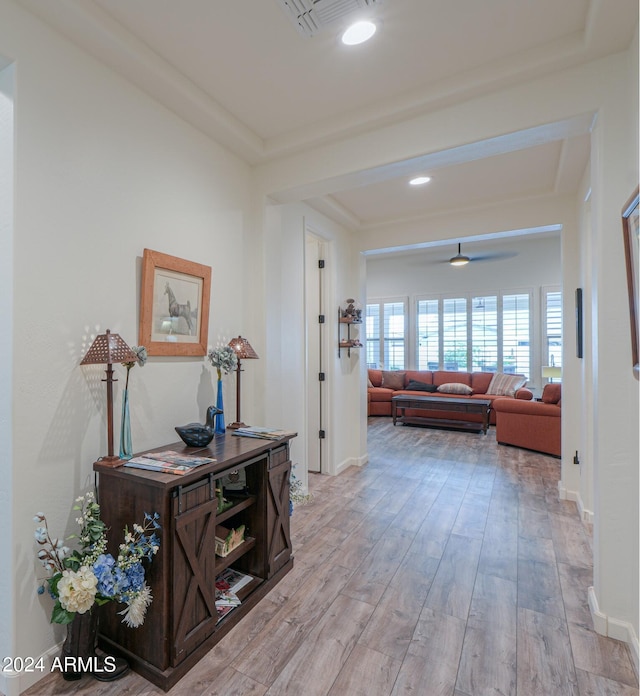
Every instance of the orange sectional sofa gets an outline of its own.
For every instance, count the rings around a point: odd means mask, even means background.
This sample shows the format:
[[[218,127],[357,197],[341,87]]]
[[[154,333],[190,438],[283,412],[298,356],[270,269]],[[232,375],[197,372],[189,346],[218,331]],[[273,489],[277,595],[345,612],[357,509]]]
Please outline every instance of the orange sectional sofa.
[[[391,416],[391,398],[398,394],[427,395],[432,394],[439,397],[483,399],[528,400],[533,399],[533,393],[524,387],[517,390],[514,397],[486,393],[494,377],[494,373],[484,372],[430,371],[415,371],[409,370],[394,372],[388,372],[369,368],[368,405],[368,416]],[[421,416],[429,418],[452,419],[481,422],[482,416],[473,414],[445,412],[441,411],[414,411],[407,409],[406,416]],[[469,394],[435,392],[438,387],[451,384],[459,384],[469,387]],[[411,381],[429,385],[435,391],[416,390],[408,388]],[[494,409],[490,413],[490,423],[496,425]]]
[[[510,445],[548,454],[559,458],[561,454],[561,383],[551,383],[544,386],[541,400],[528,402],[498,398],[493,403],[493,412],[496,417],[496,439],[499,444]]]

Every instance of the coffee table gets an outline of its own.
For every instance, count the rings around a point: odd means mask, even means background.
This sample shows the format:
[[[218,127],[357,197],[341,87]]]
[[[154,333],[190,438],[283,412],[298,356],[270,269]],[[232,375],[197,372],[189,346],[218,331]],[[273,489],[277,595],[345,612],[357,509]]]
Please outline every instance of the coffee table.
[[[486,435],[489,425],[489,416],[492,401],[488,399],[468,399],[427,395],[421,396],[400,394],[392,397],[392,414],[394,426],[398,420],[403,423],[410,423],[420,425],[432,425],[453,428],[478,430]],[[406,409],[429,411],[440,411],[452,413],[459,413],[478,414],[482,416],[482,422],[453,419],[416,416],[405,416]]]

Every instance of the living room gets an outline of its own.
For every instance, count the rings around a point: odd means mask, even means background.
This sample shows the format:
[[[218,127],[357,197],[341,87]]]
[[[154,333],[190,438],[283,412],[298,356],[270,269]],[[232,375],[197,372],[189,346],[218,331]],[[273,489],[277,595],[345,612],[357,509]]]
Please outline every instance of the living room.
[[[209,347],[220,346],[239,334],[248,337],[260,358],[243,366],[243,419],[298,431],[291,452],[304,481],[309,427],[306,418],[304,232],[321,235],[328,250],[327,314],[332,317],[346,297],[366,298],[370,252],[444,242],[447,257],[467,238],[559,225],[563,230],[551,260],[554,283],[563,287],[563,443],[561,497],[577,502],[595,527],[593,613],[603,633],[627,642],[638,652],[637,380],[633,378],[620,211],[637,185],[637,8],[628,9],[629,38],[613,51],[566,39],[576,58],[558,57],[554,67],[532,74],[524,72],[446,97],[435,89],[425,107],[410,109],[398,123],[380,111],[361,131],[344,122],[331,138],[319,130],[301,147],[304,123],[284,141],[273,128],[261,138],[221,110],[134,35],[104,15],[103,3],[41,3],[36,0],[0,0],[0,83],[3,203],[0,207],[0,274],[5,332],[0,345],[0,438],[3,442],[0,520],[4,528],[1,609],[7,620],[0,639],[1,655],[50,655],[61,640],[60,628],[49,623],[42,596],[37,598],[32,516],[43,509],[66,534],[72,527],[71,503],[93,480],[92,463],[106,452],[106,416],[103,371],[79,366],[94,337],[109,327],[132,346],[138,342],[142,253],[147,247],[212,267]],[[356,219],[321,197],[394,175],[480,152],[516,151],[524,135],[555,142],[578,132],[590,139],[590,160],[575,190],[554,189],[483,205],[466,205],[463,190],[456,205],[413,219]],[[215,399],[215,373],[204,359],[154,357],[131,381],[134,447],[140,451],[170,441],[176,425],[201,420]],[[337,357],[337,329],[331,321],[327,355],[328,459],[332,474],[367,462],[366,365],[361,356]],[[576,358],[574,290],[585,289],[585,358]],[[13,696],[34,681],[33,675],[2,675],[1,690]],[[100,52],[120,47],[134,63],[110,61]],[[233,411],[235,381],[225,376],[225,404]],[[127,373],[117,365],[116,403]],[[594,0],[591,16],[607,15],[602,2]],[[491,273],[492,263],[478,264],[478,273]],[[474,283],[469,291],[501,289]],[[582,466],[572,464],[576,449]]]

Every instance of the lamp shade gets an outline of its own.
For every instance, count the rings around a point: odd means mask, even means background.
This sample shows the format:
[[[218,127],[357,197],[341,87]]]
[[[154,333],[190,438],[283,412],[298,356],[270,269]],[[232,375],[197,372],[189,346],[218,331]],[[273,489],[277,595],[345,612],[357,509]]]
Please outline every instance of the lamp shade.
[[[108,328],[105,334],[98,335],[93,342],[80,364],[82,365],[93,364],[111,364],[137,361],[136,355],[118,334],[112,334]]]
[[[233,349],[236,355],[239,360],[248,359],[258,359],[259,357],[246,338],[239,336],[231,340],[228,345]]]
[[[553,366],[542,366],[542,377],[549,379],[556,379],[561,378],[562,374],[562,367]]]

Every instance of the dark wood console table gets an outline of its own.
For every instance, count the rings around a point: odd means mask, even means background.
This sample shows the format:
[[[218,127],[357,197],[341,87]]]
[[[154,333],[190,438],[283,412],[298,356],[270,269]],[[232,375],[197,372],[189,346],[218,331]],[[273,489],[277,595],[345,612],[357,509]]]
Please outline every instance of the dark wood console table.
[[[399,419],[404,423],[411,423],[421,425],[430,425],[463,429],[474,429],[486,434],[489,426],[489,416],[492,401],[488,399],[472,399],[441,397],[430,395],[415,395],[401,394],[392,397],[392,411],[393,425]],[[405,416],[405,409],[424,411],[437,411],[461,413],[478,414],[482,416],[482,422],[463,420],[415,416]]]
[[[290,437],[275,441],[227,435],[217,435],[207,448],[189,448],[179,442],[155,448],[216,458],[216,462],[203,465],[184,475],[165,474],[127,467],[107,468],[96,461],[94,468],[98,475],[98,498],[104,523],[115,532],[142,520],[145,512],[161,514],[160,550],[147,570],[147,582],[152,589],[153,601],[140,628],[128,628],[116,612],[123,607],[110,602],[101,609],[100,646],[111,653],[121,655],[129,661],[133,669],[164,690],[168,690],[210,650],[293,566],[289,521]],[[228,566],[254,577],[241,591],[241,604],[220,620],[215,605],[215,578]],[[246,476],[247,495],[230,499],[234,506],[219,513],[215,485],[224,475],[242,470]],[[215,525],[235,528],[245,524],[245,541],[226,557],[216,556],[214,549]],[[116,556],[121,534],[111,533],[109,551]]]

